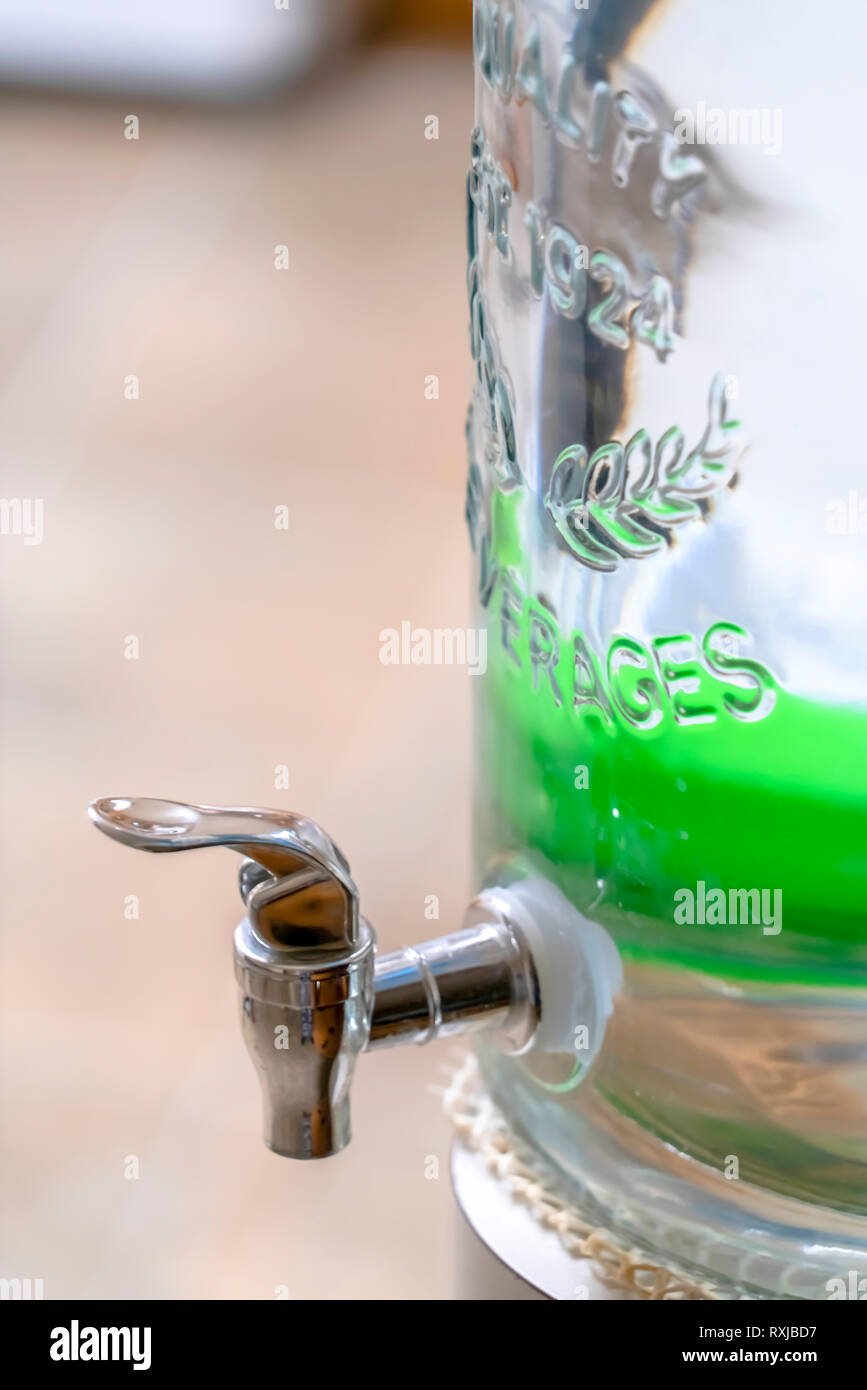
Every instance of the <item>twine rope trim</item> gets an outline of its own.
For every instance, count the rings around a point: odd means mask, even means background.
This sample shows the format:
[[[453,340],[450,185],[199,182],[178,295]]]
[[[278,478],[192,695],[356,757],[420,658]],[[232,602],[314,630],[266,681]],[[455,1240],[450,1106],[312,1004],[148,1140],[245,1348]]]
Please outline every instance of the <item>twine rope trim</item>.
[[[462,1143],[483,1159],[489,1172],[503,1184],[513,1200],[525,1207],[541,1226],[556,1233],[569,1256],[589,1261],[595,1274],[606,1287],[623,1291],[635,1299],[650,1301],[683,1300],[719,1300],[724,1297],[711,1281],[701,1282],[673,1263],[662,1264],[637,1247],[624,1244],[615,1234],[588,1221],[574,1205],[540,1155],[513,1130],[483,1084],[476,1057],[470,1053],[454,1071],[443,1095],[443,1107]]]

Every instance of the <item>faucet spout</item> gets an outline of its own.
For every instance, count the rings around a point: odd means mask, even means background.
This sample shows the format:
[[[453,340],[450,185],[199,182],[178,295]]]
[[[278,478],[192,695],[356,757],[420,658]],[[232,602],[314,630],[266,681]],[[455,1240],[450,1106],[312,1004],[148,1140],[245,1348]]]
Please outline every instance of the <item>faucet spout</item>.
[[[308,1159],[328,1157],[344,1148],[350,1140],[350,1090],[357,1058],[368,1042],[373,1001],[374,935],[367,923],[360,919],[358,943],[344,954],[313,952],[310,959],[265,945],[244,919],[235,932],[235,971],[240,990],[242,1035],[258,1075],[263,1099],[265,1143],[272,1151],[285,1157]]]

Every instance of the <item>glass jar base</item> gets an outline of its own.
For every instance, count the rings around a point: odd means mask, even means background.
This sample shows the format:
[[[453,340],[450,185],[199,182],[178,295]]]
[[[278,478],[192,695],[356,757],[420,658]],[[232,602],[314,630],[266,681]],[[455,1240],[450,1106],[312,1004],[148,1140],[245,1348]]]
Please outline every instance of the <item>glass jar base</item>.
[[[681,1153],[614,1109],[589,1086],[581,1087],[569,1112],[547,1102],[530,1078],[522,1076],[508,1060],[486,1048],[479,1051],[483,1082],[515,1131],[532,1144],[534,1135],[545,1132],[545,1161],[553,1167],[566,1199],[586,1220],[641,1248],[654,1260],[671,1262],[713,1283],[719,1296],[733,1298],[831,1300],[867,1298],[867,1219],[784,1196],[724,1174]]]

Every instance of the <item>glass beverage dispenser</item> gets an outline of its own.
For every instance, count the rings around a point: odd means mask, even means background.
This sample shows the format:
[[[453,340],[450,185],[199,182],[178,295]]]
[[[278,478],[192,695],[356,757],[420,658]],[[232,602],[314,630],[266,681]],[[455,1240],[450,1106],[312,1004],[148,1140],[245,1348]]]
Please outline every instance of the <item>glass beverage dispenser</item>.
[[[468,283],[474,382],[468,421],[467,517],[473,549],[478,627],[487,637],[486,673],[472,682],[476,696],[476,896],[461,931],[379,958],[345,857],[321,827],[290,813],[114,797],[91,804],[95,825],[127,846],[161,852],[223,845],[244,855],[239,882],[247,914],[234,935],[243,1030],[264,1090],[266,1143],[289,1158],[326,1158],[350,1140],[350,1079],[362,1051],[474,1032],[487,1099],[558,1183],[566,1212],[662,1268],[684,1270],[724,1298],[867,1298],[867,575],[867,509],[857,410],[867,295],[853,250],[867,207],[856,144],[867,11],[855,0],[833,0],[799,27],[784,0],[726,0],[475,0],[476,114],[467,187]]]
[[[857,438],[865,296],[849,246],[867,211],[863,168],[853,158],[866,27],[863,6],[832,0],[815,24],[800,27],[784,3],[623,0],[475,0],[476,115],[468,189],[469,291],[475,381],[470,412],[467,514],[475,554],[479,617],[488,630],[489,672],[477,685],[476,857],[479,877],[498,884],[543,874],[616,941],[625,977],[602,1048],[590,1068],[576,1050],[507,1060],[485,1048],[483,1073],[500,1106],[573,1182],[576,1204],[605,1227],[685,1259],[731,1285],[775,1296],[829,1297],[827,1281],[867,1267],[867,662],[867,495]]]

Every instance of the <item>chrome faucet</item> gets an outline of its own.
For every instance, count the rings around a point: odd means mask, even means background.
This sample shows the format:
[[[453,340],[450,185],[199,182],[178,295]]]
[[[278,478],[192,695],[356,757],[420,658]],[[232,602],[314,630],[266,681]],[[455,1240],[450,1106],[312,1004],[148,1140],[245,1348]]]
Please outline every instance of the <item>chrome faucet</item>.
[[[530,902],[515,889],[487,889],[469,904],[462,931],[376,958],[374,929],[359,913],[358,893],[343,854],[317,823],[282,811],[199,806],[145,798],[106,798],[90,802],[89,817],[103,833],[131,848],[157,853],[225,846],[244,856],[239,873],[240,892],[248,913],[234,934],[235,973],[240,988],[242,1034],[259,1075],[264,1100],[266,1145],[279,1155],[315,1159],[339,1152],[350,1140],[350,1087],[357,1057],[364,1050],[480,1031],[493,1031],[504,1050],[519,1054],[537,1045],[571,1048],[576,1004],[592,1039],[581,1060],[588,1064],[598,1050],[619,980],[619,957],[603,929],[585,921],[547,881]]]

